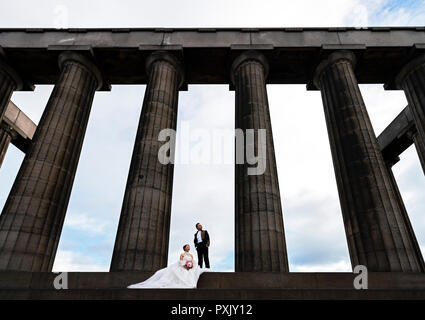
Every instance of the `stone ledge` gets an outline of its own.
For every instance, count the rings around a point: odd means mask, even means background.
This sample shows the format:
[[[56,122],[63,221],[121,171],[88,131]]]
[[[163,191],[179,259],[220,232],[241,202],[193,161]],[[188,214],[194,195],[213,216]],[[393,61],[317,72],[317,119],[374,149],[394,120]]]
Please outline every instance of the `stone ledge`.
[[[413,50],[417,52],[422,51],[425,38],[423,27],[401,27],[359,28],[354,27],[334,28],[321,27],[299,28],[209,28],[202,30],[198,28],[79,28],[64,29],[42,28],[0,28],[2,49],[14,63],[14,67],[19,70],[22,77],[38,84],[54,84],[58,77],[57,58],[58,52],[47,50],[49,46],[67,45],[69,50],[73,45],[76,50],[90,46],[99,64],[103,66],[103,71],[111,84],[146,84],[147,79],[143,63],[148,54],[165,43],[168,49],[182,48],[184,52],[187,84],[228,84],[230,79],[228,67],[233,59],[232,46],[243,48],[260,48],[269,60],[270,68],[270,75],[266,80],[271,84],[304,84],[309,83],[317,61],[323,52],[322,44],[332,49],[344,47],[364,50],[356,70],[356,77],[359,83],[387,83],[393,71],[400,68]],[[151,50],[139,51],[140,46]]]
[[[39,300],[153,300],[408,300],[425,300],[425,290],[377,290],[373,289],[365,290],[343,289],[131,289],[102,289],[98,290],[92,289],[71,289],[67,290],[29,289],[16,290],[18,289],[4,290],[0,289],[0,300],[20,300],[24,299]]]
[[[243,290],[260,289],[285,289],[326,290],[330,289],[339,290],[353,290],[353,281],[356,275],[352,273],[263,273],[237,272],[208,272],[201,275],[198,284],[198,289],[239,289]],[[143,281],[153,274],[148,272],[68,272],[68,288],[77,290],[110,289],[124,289],[129,285]],[[377,273],[371,271],[368,275],[369,289],[380,290],[425,290],[425,273],[393,273],[385,272]],[[53,289],[53,280],[59,274],[46,272],[28,272],[0,271],[0,290],[8,289],[21,290],[29,289],[40,290]]]

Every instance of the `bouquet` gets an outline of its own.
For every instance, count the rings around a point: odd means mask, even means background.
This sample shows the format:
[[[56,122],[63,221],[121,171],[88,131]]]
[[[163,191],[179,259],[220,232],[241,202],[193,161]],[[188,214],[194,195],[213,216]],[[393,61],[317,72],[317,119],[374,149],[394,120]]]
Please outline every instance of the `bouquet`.
[[[187,270],[191,270],[189,269],[193,268],[193,262],[191,261],[187,261],[184,266]]]

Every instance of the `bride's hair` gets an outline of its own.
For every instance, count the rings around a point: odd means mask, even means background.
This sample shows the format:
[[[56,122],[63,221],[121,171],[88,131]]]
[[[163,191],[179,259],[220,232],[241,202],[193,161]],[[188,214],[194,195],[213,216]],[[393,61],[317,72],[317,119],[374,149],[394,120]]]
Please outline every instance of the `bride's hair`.
[[[183,247],[184,252],[185,250],[185,248],[189,245],[187,244],[186,243]]]

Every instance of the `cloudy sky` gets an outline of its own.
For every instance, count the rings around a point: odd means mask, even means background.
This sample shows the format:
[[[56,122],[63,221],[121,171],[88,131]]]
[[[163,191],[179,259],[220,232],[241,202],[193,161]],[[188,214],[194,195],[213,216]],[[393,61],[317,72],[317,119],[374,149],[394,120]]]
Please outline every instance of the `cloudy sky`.
[[[425,18],[425,1],[352,0],[298,1],[207,0],[155,1],[87,1],[83,0],[63,1],[33,1],[15,0],[0,2],[0,27],[261,27],[412,26],[423,25]],[[338,197],[320,93],[305,90],[305,85],[267,85],[268,89],[290,267],[290,271],[351,271],[350,263]],[[53,271],[108,271],[109,267],[145,86],[116,86],[109,92],[98,92],[95,97],[73,189]],[[191,165],[183,163],[175,165],[169,258],[170,263],[176,260],[183,244],[192,241],[195,222],[201,222],[213,237],[210,252],[212,268],[217,271],[234,271],[234,179],[233,164],[225,161],[219,163],[211,156],[197,156],[197,151],[214,152],[208,139],[199,139],[195,133],[204,130],[212,136],[217,132],[232,130],[234,125],[234,93],[225,86],[190,86],[188,91],[179,93],[178,129],[189,128],[191,133],[189,146],[194,154]],[[401,160],[393,169],[423,253],[425,253],[425,180],[413,145],[401,156]],[[402,91],[384,91],[381,85],[360,85],[377,136],[408,103]],[[37,123],[47,102],[52,86],[39,85],[34,92],[15,92],[11,99]],[[0,170],[0,208],[4,204],[24,155],[12,145]],[[233,144],[223,144],[220,149],[223,155],[232,154]],[[178,131],[177,159],[181,153],[183,144]]]

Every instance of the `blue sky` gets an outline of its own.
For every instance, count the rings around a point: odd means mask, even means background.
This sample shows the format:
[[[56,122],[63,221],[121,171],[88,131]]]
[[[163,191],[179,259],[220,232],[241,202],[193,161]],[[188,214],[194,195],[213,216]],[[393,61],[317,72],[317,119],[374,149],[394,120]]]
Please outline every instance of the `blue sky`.
[[[15,0],[0,3],[0,27],[52,27],[60,23],[64,27],[80,27],[211,26],[258,27],[297,26],[371,26],[422,25],[425,20],[425,1],[340,0],[336,1],[250,1],[148,1],[44,1],[40,3]],[[290,266],[291,271],[351,271],[320,93],[308,91],[301,85],[268,85],[268,91]],[[112,91],[96,93],[55,263],[54,270],[107,271],[109,267],[145,86],[113,86]],[[234,267],[233,165],[205,163],[196,165],[176,164],[175,169],[170,242],[169,262],[176,260],[183,243],[191,242],[194,231],[194,223],[199,221],[208,229],[212,237],[211,256],[213,270],[230,272]],[[189,86],[189,90],[179,94],[178,130],[186,126],[211,132],[215,130],[232,130],[234,125],[234,93],[228,90],[228,86]],[[425,252],[425,202],[425,180],[413,145],[401,156],[401,160],[393,169],[423,252]],[[362,85],[361,89],[377,136],[407,104],[404,93],[400,91],[384,91],[381,85]],[[35,92],[15,92],[12,99],[37,124],[53,86],[38,85]],[[23,154],[11,145],[0,172],[0,206],[3,206],[23,158]],[[208,143],[195,140],[189,145],[201,148]],[[233,145],[224,145],[224,152],[231,153]],[[177,158],[182,146],[177,142]]]

